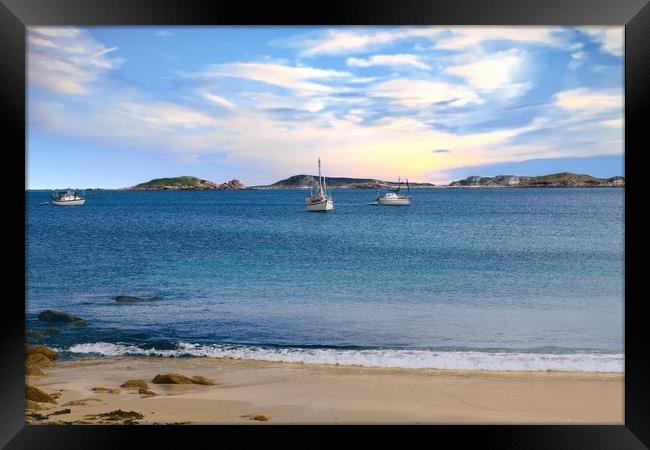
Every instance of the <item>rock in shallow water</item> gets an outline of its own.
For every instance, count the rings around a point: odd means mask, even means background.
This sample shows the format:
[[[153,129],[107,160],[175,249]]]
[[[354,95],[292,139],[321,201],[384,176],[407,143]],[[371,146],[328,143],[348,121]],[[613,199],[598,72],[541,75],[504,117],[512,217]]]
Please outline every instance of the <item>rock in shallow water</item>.
[[[38,319],[42,321],[49,322],[79,323],[84,323],[84,320],[74,315],[60,311],[50,310],[45,310],[38,314]]]
[[[160,300],[160,298],[156,297],[143,297],[124,295],[120,295],[115,297],[115,301],[122,303],[129,303],[148,302]]]
[[[35,345],[31,346],[27,346],[25,350],[26,355],[39,354],[43,355],[49,359],[52,360],[57,358],[57,352],[54,350],[44,345]]]

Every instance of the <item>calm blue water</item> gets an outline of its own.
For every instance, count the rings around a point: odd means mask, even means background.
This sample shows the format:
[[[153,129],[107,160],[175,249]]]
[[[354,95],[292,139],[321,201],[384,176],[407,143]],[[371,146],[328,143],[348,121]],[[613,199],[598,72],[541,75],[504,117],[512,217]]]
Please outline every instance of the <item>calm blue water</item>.
[[[40,341],[74,354],[137,354],[226,356],[278,360],[414,367],[514,369],[623,370],[624,246],[624,191],[620,189],[419,189],[415,191],[411,208],[367,206],[377,194],[370,190],[334,190],[334,213],[308,213],[303,210],[304,190],[169,192],[89,192],[85,207],[60,207],[39,204],[49,200],[49,192],[30,191],[27,195],[27,302],[28,330],[44,328],[34,315],[45,308],[71,312],[89,321],[87,327],[61,326],[61,333]],[[112,297],[122,294],[161,297],[159,302],[119,305]]]

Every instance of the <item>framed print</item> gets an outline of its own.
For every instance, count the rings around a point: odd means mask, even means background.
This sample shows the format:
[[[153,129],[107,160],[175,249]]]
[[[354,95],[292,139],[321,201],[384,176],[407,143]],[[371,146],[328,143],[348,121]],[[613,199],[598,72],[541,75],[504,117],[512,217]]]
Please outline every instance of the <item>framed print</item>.
[[[316,8],[168,1],[151,2],[2,1],[2,112],[12,145],[6,145],[11,255],[25,264],[12,264],[3,325],[2,444],[8,448],[112,448],[131,445],[134,438],[156,439],[164,446],[182,446],[189,434],[209,438],[215,433],[318,433],[367,430],[377,438],[392,430],[504,448],[644,448],[648,443],[648,348],[639,273],[640,204],[638,162],[647,101],[649,8],[645,1],[582,2],[349,2]]]

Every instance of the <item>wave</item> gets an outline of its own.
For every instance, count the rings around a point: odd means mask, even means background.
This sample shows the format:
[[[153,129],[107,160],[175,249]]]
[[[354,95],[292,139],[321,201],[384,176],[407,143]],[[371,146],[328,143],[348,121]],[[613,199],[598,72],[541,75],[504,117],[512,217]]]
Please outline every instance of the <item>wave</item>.
[[[571,353],[525,353],[498,351],[448,351],[393,349],[365,349],[361,350],[314,348],[274,348],[234,345],[205,345],[186,343],[181,343],[174,349],[145,349],[133,345],[98,342],[73,345],[65,351],[74,354],[83,354],[109,356],[144,356],[177,357],[187,356],[285,362],[298,362],[308,364],[350,365],[357,366],[393,368],[423,368],[457,370],[522,371],[545,371],[624,372],[624,355],[620,353],[577,352]]]

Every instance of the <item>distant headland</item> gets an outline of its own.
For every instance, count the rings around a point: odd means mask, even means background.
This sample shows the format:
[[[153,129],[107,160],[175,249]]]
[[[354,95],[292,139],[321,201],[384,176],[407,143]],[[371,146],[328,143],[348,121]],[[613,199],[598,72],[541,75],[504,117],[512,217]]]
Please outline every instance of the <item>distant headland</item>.
[[[235,178],[225,183],[215,183],[211,181],[191,176],[183,176],[179,177],[154,179],[147,182],[138,184],[125,190],[145,191],[156,190],[234,190],[245,189],[245,185]]]
[[[540,187],[559,188],[592,187],[625,187],[625,179],[622,175],[609,178],[599,178],[585,174],[577,174],[569,172],[563,172],[545,175],[535,176],[500,175],[489,177],[475,175],[446,184],[437,185],[425,182],[409,182],[410,188],[467,188],[478,187],[501,188],[521,188]],[[87,190],[116,190],[139,191],[178,190],[256,190],[279,189],[303,189],[315,186],[317,182],[317,175],[299,174],[268,185],[247,186],[236,178],[223,183],[219,183],[191,176],[185,176],[166,178],[158,178],[130,187],[119,189],[88,188]],[[377,179],[342,177],[326,177],[328,187],[339,189],[393,189],[399,186],[397,182]]]
[[[578,174],[567,172],[558,173],[540,176],[528,176],[500,175],[492,177],[471,176],[461,180],[451,182],[448,186],[453,187],[518,187],[522,188],[531,187],[625,187],[625,178],[621,176],[617,176],[609,178],[598,178],[584,174]]]
[[[326,182],[328,187],[340,189],[370,189],[393,188],[399,185],[395,182],[374,179],[339,177],[326,177]],[[292,176],[269,185],[253,186],[257,189],[277,189],[300,188],[308,188],[316,185],[318,177],[315,175],[308,175],[302,174]],[[410,187],[435,187],[434,183],[410,183]]]

